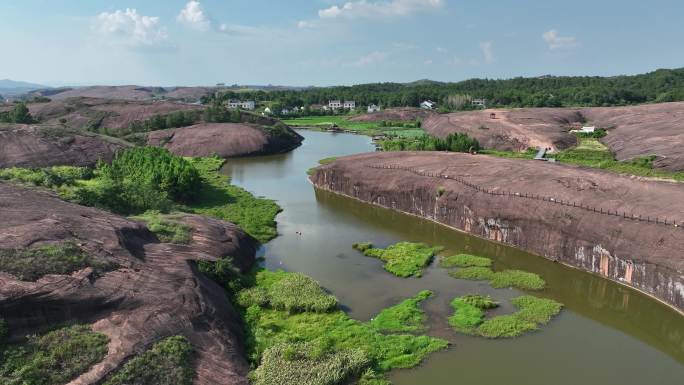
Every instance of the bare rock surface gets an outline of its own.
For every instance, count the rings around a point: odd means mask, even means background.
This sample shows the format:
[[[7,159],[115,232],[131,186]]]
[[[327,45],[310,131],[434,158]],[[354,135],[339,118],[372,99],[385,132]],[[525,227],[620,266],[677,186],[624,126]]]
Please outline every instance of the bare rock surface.
[[[173,335],[184,335],[197,350],[195,384],[247,384],[248,365],[244,356],[241,322],[222,288],[198,271],[195,262],[200,260],[215,261],[218,257],[232,256],[237,266],[247,270],[253,263],[258,243],[231,223],[192,215],[184,215],[181,220],[192,228],[192,242],[187,245],[161,243],[143,224],[99,210],[61,201],[51,193],[0,183],[0,248],[22,248],[66,241],[75,242],[87,252],[118,264],[118,269],[97,276],[90,267],[67,276],[48,275],[35,282],[23,282],[6,273],[0,273],[0,315],[7,321],[12,338],[48,328],[67,321],[91,323],[96,331],[106,334],[111,340],[106,358],[75,380],[71,384],[96,384],[135,355],[144,351],[157,341]]]
[[[317,187],[346,195],[371,203],[430,219],[478,236],[512,245],[536,254],[580,268],[632,286],[657,297],[680,309],[684,308],[684,184],[656,181],[619,175],[599,170],[528,160],[519,160],[458,153],[396,152],[365,154],[341,158],[329,165],[321,166],[311,178]],[[410,168],[416,172],[399,169],[370,168],[390,166]],[[437,176],[425,176],[427,172]],[[653,222],[656,217],[661,223]]]
[[[125,128],[136,122],[142,122],[151,118],[155,115],[166,115],[176,111],[201,110],[203,106],[166,101],[144,101],[116,100],[100,98],[82,97],[74,98],[61,98],[45,103],[30,103],[28,106],[31,114],[45,124],[63,124],[71,128],[80,129],[86,129],[92,126],[111,129]]]
[[[260,154],[278,153],[290,150],[298,146],[304,138],[288,128],[286,129],[291,132],[286,136],[273,136],[264,128],[256,124],[240,123],[205,123],[192,126],[151,132],[148,137],[148,145],[164,147],[176,155],[185,156],[206,156],[217,155],[224,158]]]
[[[8,125],[0,127],[0,168],[13,167],[46,167],[55,165],[94,166],[98,160],[111,161],[117,152],[130,146],[124,142],[94,134],[72,131],[56,127],[50,127],[26,125]]]
[[[156,97],[164,97],[168,99],[197,100],[204,96],[214,92],[215,88],[211,87],[173,87],[169,88],[159,87],[148,87],[132,85],[126,85],[124,86],[92,86],[75,88],[53,89],[35,92],[32,94],[47,96],[54,100],[66,99],[76,97],[83,97],[141,101],[142,100],[150,100]]]
[[[422,126],[429,134],[439,137],[445,137],[449,134],[458,132],[467,134],[475,138],[486,148],[508,151],[524,151],[530,148],[549,148],[553,150],[561,150],[574,146],[577,142],[575,136],[569,133],[572,123],[579,123],[582,117],[577,110],[557,108],[558,109],[546,108],[542,109],[485,110],[433,115],[423,121]]]

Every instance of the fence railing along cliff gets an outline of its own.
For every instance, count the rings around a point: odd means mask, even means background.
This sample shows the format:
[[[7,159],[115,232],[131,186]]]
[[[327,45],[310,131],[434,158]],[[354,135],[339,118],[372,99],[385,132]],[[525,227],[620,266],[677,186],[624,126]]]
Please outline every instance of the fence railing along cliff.
[[[671,219],[638,215],[633,213],[621,212],[587,205],[573,201],[568,201],[551,197],[524,192],[504,191],[491,190],[487,188],[470,182],[458,176],[452,176],[441,173],[430,172],[393,164],[365,165],[369,168],[379,169],[400,170],[410,172],[414,174],[422,176],[455,181],[479,192],[495,196],[512,197],[522,199],[532,199],[588,211],[601,215],[613,216],[640,222],[671,226],[677,228],[684,229],[684,220],[678,222]]]

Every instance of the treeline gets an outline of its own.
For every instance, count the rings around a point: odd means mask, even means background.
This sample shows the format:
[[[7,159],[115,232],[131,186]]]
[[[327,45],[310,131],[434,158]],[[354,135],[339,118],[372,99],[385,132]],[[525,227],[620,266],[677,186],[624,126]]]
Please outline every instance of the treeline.
[[[464,152],[472,152],[480,150],[480,143],[475,139],[470,137],[466,134],[458,133],[452,133],[443,139],[428,135],[424,135],[417,137],[399,137],[386,140],[382,142],[382,147],[384,151],[441,151]]]
[[[417,106],[422,100],[432,100],[442,105],[452,104],[454,100],[474,98],[486,98],[488,107],[550,107],[573,106],[611,106],[658,102],[684,101],[684,68],[670,70],[666,69],[633,76],[597,77],[559,77],[547,76],[535,78],[518,78],[503,80],[475,79],[454,83],[446,83],[423,81],[408,84],[388,83],[368,84],[349,86],[270,91],[236,92],[229,91],[218,95],[219,100],[238,99],[250,99],[259,102],[269,101],[287,107],[327,104],[329,100],[355,100],[358,106],[376,104],[386,107]],[[205,97],[204,102],[211,102],[216,96]],[[467,103],[462,107],[467,108],[471,105]]]
[[[14,106],[12,110],[4,112],[0,112],[0,123],[8,123],[29,124],[37,122],[30,113],[28,107],[23,103],[19,103]]]
[[[159,130],[189,126],[197,123],[201,115],[201,111],[187,110],[189,111],[177,111],[164,115],[157,114],[147,120],[134,122],[129,128],[133,132],[147,132]]]

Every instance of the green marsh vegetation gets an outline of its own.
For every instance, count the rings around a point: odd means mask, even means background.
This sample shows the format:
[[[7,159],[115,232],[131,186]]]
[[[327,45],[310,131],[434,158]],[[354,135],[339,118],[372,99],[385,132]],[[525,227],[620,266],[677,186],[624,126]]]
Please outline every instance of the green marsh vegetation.
[[[257,198],[244,189],[230,184],[229,178],[219,173],[224,160],[217,157],[205,158],[184,158],[176,156],[164,149],[153,147],[141,147],[127,150],[117,156],[111,165],[101,163],[94,169],[75,167],[54,167],[42,169],[13,168],[0,170],[0,179],[46,187],[56,190],[63,199],[79,204],[101,208],[121,215],[143,215],[150,210],[165,213],[180,211],[215,217],[233,222],[262,243],[277,236],[275,217],[282,209],[272,200]],[[167,221],[156,226],[160,232],[178,240],[185,238],[183,229]]]
[[[0,383],[11,385],[61,385],[70,381],[104,359],[108,351],[109,339],[103,334],[94,332],[87,325],[76,325],[57,329],[39,336],[29,336],[27,342],[20,344],[0,345]]]
[[[73,242],[65,242],[24,249],[0,249],[0,270],[13,275],[23,281],[35,281],[49,274],[56,274],[65,275],[89,267],[93,268],[96,273],[102,273],[114,269],[115,265],[96,256],[90,255]]]
[[[441,151],[466,152],[479,151],[480,147],[479,142],[475,139],[470,137],[466,134],[460,133],[452,133],[443,139],[429,135],[425,135],[414,137],[400,137],[388,139],[381,142],[383,150],[388,151]]]
[[[426,320],[425,312],[420,307],[421,303],[433,295],[432,291],[424,290],[414,297],[407,299],[396,305],[383,310],[375,317],[370,321],[371,325],[381,332],[406,333],[419,332],[424,330],[424,324]]]
[[[489,281],[490,285],[495,288],[502,288],[513,287],[525,290],[541,290],[546,286],[546,282],[537,274],[518,270],[507,270],[495,272],[489,268],[474,266],[459,269],[448,274],[454,278],[478,281]]]
[[[149,350],[135,357],[125,364],[121,369],[106,380],[103,385],[187,385],[191,385],[194,374],[192,366],[193,347],[183,336],[173,336],[154,344]]]
[[[198,170],[202,182],[194,199],[191,203],[179,206],[178,210],[217,218],[230,221],[241,227],[246,232],[261,242],[267,242],[277,236],[277,231],[275,218],[281,209],[275,201],[256,197],[246,190],[234,185],[230,184],[230,178],[220,173],[220,169],[224,162],[222,158],[214,157],[208,158],[195,158],[187,160]]]
[[[446,348],[446,341],[421,335],[385,333],[379,331],[376,325],[353,320],[337,307],[337,300],[311,279],[301,274],[278,271],[274,272],[262,270],[255,273],[254,279],[246,279],[236,286],[248,285],[233,295],[243,312],[248,335],[247,348],[250,360],[255,370],[252,374],[253,383],[261,385],[298,383],[305,384],[342,384],[351,379],[361,377],[365,384],[387,384],[382,373],[395,368],[409,368],[417,365],[429,353]],[[413,298],[414,303],[401,306],[407,310],[401,329],[411,328],[417,331],[422,329],[415,307],[428,295],[426,291]],[[389,312],[404,315],[404,311],[394,309]]]
[[[511,303],[519,310],[512,314],[498,316],[485,320],[486,311],[500,306],[489,297],[474,295],[469,295],[456,298],[450,303],[455,312],[449,318],[449,324],[456,330],[464,334],[475,335],[491,338],[508,338],[517,337],[527,332],[537,330],[540,325],[546,324],[555,316],[559,314],[563,305],[553,300],[529,296],[523,296],[512,299]]]
[[[438,247],[431,247],[422,243],[400,242],[383,249],[371,247],[361,251],[365,256],[377,258],[385,262],[384,269],[397,276],[406,278],[409,277],[421,277],[423,268],[429,265],[436,253],[442,249]],[[356,244],[356,249],[359,249],[360,244]]]
[[[456,255],[443,257],[440,260],[440,266],[444,268],[461,267],[490,267],[492,264],[492,260],[488,258],[482,257],[466,254],[460,254]]]
[[[372,136],[377,135],[385,135],[401,137],[410,137],[424,135],[425,131],[421,129],[421,121],[385,121],[369,122],[351,121],[349,115],[325,115],[323,116],[311,116],[292,118],[283,120],[284,123],[290,126],[311,128],[317,130],[326,130],[333,126],[360,134]]]

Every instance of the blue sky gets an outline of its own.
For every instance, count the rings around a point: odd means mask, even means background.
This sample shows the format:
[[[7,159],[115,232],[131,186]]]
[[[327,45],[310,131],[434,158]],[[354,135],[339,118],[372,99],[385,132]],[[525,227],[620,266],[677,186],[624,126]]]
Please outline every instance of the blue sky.
[[[684,0],[635,0],[494,0],[490,1],[440,0],[291,0],[287,1],[245,0],[78,0],[5,0],[0,3],[0,32],[3,37],[3,54],[0,58],[0,77],[52,85],[73,84],[212,85],[218,82],[246,84],[323,85],[392,81],[403,82],[426,78],[445,81],[456,81],[474,77],[502,78],[543,75],[602,75],[631,74],[684,66]]]

